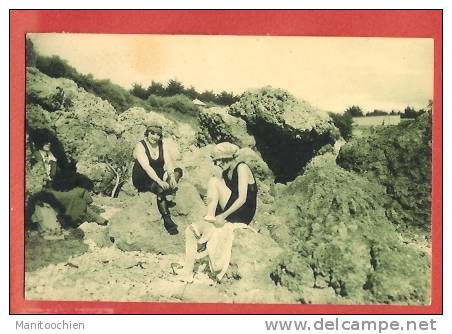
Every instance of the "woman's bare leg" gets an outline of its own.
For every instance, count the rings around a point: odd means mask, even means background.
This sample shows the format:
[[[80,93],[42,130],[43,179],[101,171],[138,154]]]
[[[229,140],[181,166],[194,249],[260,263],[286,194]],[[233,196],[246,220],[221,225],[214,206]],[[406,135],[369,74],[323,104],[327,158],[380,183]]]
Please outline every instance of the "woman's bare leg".
[[[215,213],[218,203],[223,208],[224,208],[231,195],[231,191],[226,185],[223,179],[220,179],[215,177],[210,179],[208,183],[207,198],[207,216],[215,217]]]

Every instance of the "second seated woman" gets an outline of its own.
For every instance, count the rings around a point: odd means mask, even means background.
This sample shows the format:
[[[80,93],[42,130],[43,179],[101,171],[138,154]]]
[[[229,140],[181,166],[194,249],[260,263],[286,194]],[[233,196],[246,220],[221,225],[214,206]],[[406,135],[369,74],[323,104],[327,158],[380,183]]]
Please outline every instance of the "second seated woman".
[[[132,180],[135,187],[139,192],[151,192],[157,195],[157,207],[162,217],[164,226],[168,233],[172,235],[178,234],[178,229],[171,217],[169,209],[170,202],[168,196],[174,193],[177,189],[177,183],[182,175],[182,170],[179,168],[174,169],[172,153],[167,142],[163,138],[163,133],[161,125],[152,125],[147,128],[145,132],[145,138],[136,144],[133,154],[135,161],[132,173]]]

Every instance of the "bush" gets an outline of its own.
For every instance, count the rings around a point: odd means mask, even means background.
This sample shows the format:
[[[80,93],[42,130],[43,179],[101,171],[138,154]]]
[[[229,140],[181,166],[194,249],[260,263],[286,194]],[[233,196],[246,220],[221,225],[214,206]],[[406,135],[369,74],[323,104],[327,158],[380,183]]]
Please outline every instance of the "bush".
[[[352,117],[363,117],[364,115],[363,111],[362,110],[359,106],[355,106],[355,105],[345,109],[347,110],[343,113],[346,115],[348,115]]]
[[[334,155],[322,164],[309,164],[304,174],[285,187],[278,189],[275,198],[275,216],[269,217],[271,236],[285,246],[287,252],[279,260],[272,274],[274,281],[287,287],[302,299],[305,295],[305,288],[333,289],[336,295],[351,299],[355,302],[425,304],[429,302],[429,259],[427,254],[403,243],[399,238],[395,228],[389,221],[384,208],[391,199],[385,193],[384,187],[357,174],[343,169],[334,163]],[[262,223],[267,224],[262,217]]]
[[[162,97],[154,95],[150,96],[147,101],[150,106],[158,108],[172,109],[173,110],[185,114],[196,116],[198,116],[199,112],[198,108],[193,103],[187,96],[181,94],[168,97]]]
[[[412,122],[403,122],[398,125],[378,128],[368,137],[353,139],[342,147],[336,162],[344,168],[361,174],[372,180],[376,180],[386,187],[386,192],[394,201],[386,207],[386,214],[393,223],[421,226],[429,230],[431,222],[431,142],[432,138],[431,129],[431,113],[425,113]]]
[[[335,126],[338,128],[341,135],[345,140],[349,140],[352,136],[352,130],[353,118],[349,115],[351,114],[345,114],[329,113],[330,116]]]

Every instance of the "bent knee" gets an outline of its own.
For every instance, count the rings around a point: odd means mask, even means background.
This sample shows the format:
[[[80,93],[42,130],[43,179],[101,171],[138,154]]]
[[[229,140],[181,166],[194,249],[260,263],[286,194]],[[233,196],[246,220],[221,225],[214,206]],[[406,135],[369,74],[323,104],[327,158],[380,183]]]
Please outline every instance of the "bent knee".
[[[211,177],[208,182],[208,186],[211,187],[217,187],[219,186],[221,182],[220,178],[216,177]]]

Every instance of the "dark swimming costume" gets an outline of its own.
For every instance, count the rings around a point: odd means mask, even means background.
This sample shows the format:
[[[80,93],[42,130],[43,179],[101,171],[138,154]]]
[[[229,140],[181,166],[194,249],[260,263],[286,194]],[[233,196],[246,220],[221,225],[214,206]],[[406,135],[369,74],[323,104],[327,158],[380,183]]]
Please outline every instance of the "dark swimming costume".
[[[250,223],[254,216],[256,211],[257,195],[257,186],[256,181],[253,174],[253,176],[255,183],[251,184],[248,184],[247,191],[247,197],[245,203],[238,210],[234,212],[226,218],[227,221],[234,222],[238,222],[248,224]],[[215,215],[221,214],[223,212],[229,209],[232,205],[237,199],[239,195],[238,190],[239,186],[238,173],[237,169],[240,164],[245,162],[240,162],[234,169],[232,174],[232,178],[233,179],[229,180],[228,175],[229,170],[223,171],[222,176],[227,186],[231,191],[231,195],[223,210],[218,204]]]
[[[144,192],[148,191],[152,192],[156,194],[160,194],[163,190],[155,181],[150,178],[146,172],[141,166],[139,162],[135,158],[135,160],[132,172],[132,179],[134,187],[140,192]],[[150,165],[154,170],[161,180],[163,178],[164,172],[164,165],[163,144],[161,139],[158,142],[159,155],[157,159],[152,159],[150,152],[144,140],[140,141],[144,148]]]

